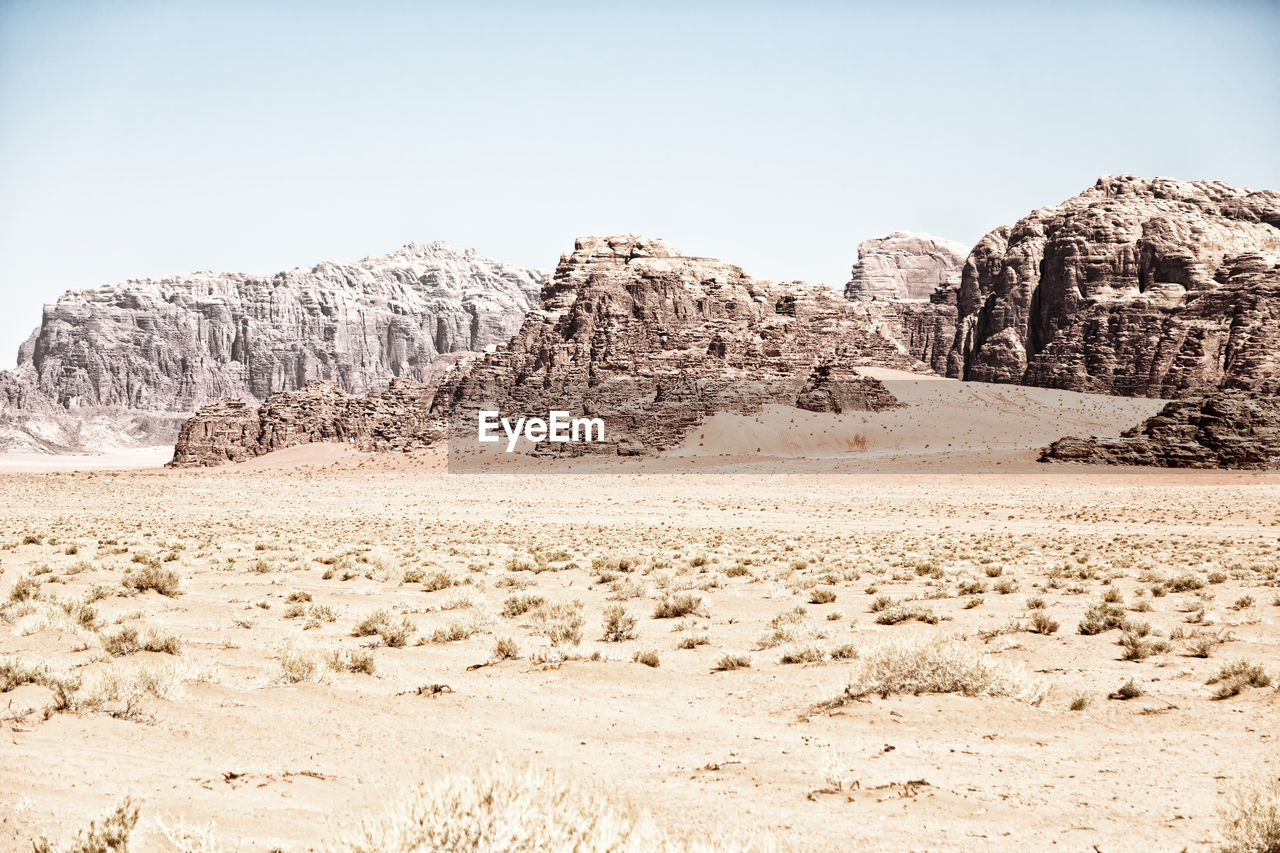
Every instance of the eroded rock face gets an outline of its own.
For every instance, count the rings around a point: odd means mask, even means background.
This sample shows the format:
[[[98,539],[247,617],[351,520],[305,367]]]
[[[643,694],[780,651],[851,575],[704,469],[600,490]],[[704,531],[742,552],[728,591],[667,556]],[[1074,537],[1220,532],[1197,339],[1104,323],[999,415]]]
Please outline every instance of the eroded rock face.
[[[1274,394],[1280,391],[1280,192],[1253,192],[1217,182],[1107,176],[1078,197],[1033,212],[1011,228],[1003,227],[986,235],[967,257],[957,298],[958,332],[948,360],[948,375],[972,380],[1026,384],[1089,392],[1158,397],[1183,397],[1230,386]]]
[[[396,252],[347,264],[327,262],[266,277],[205,272],[170,278],[132,280],[113,286],[67,293],[45,309],[43,324],[20,350],[17,373],[62,406],[113,406],[165,412],[189,412],[219,397],[236,397],[257,402],[278,391],[300,388],[311,379],[332,380],[348,392],[363,393],[399,376],[427,382],[439,378],[454,355],[505,343],[519,327],[529,307],[537,301],[546,273],[503,263],[440,243],[408,245]]]
[[[923,233],[909,232],[895,232],[884,237],[863,241],[858,248],[858,261],[853,265],[851,279],[846,285],[845,296],[851,300],[891,299],[929,300],[937,289],[957,283],[969,248],[963,244]]]
[[[443,426],[429,414],[434,387],[398,378],[385,390],[362,396],[348,394],[332,381],[311,380],[301,389],[273,394],[256,409],[238,399],[223,398],[204,407],[183,425],[170,467],[201,467],[241,461],[273,451],[312,442],[343,442],[363,451],[409,451],[424,448],[443,438]]]
[[[538,306],[532,310],[510,344],[458,368],[443,381],[432,408],[474,435],[477,410],[493,409],[510,416],[546,417],[550,409],[603,418],[607,426],[605,443],[540,446],[549,450],[633,453],[673,446],[713,411],[751,412],[768,402],[795,406],[802,394],[814,401],[819,367],[829,376],[844,376],[856,365],[878,365],[921,371],[925,368],[889,335],[876,330],[887,323],[885,312],[866,304],[847,301],[823,287],[754,281],[736,266],[711,259],[683,256],[663,241],[635,235],[579,238],[572,253],[564,255]],[[875,393],[837,395],[843,407],[861,399],[870,407],[893,399],[869,382],[860,387]]]
[[[1189,468],[1280,469],[1280,397],[1259,395],[1235,390],[1224,390],[1207,397],[1172,402],[1150,419],[1126,432],[1119,438],[1062,438],[1041,453],[1040,462],[1061,461],[1117,465],[1134,465]]]

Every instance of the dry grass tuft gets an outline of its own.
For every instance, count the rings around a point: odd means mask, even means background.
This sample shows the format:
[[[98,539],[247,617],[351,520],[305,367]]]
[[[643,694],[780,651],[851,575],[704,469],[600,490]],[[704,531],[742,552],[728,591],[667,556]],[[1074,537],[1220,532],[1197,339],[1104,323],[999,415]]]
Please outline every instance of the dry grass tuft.
[[[1220,853],[1280,853],[1280,779],[1260,779],[1254,782],[1245,784],[1231,793],[1219,807],[1220,832],[1223,842],[1218,849]]]
[[[598,792],[574,785],[551,773],[533,769],[515,770],[500,764],[470,775],[456,775],[430,785],[419,785],[387,804],[380,814],[367,816],[356,829],[339,836],[329,850],[350,853],[486,853],[490,851],[609,851],[613,853],[672,853],[726,849],[671,836],[656,826],[648,814],[608,799]]]
[[[907,640],[886,642],[861,652],[857,671],[836,704],[877,694],[883,697],[900,694],[956,693],[968,696],[1002,696],[1037,705],[1043,700],[1048,687],[1020,664],[1000,660],[993,655],[971,647],[959,640]]]

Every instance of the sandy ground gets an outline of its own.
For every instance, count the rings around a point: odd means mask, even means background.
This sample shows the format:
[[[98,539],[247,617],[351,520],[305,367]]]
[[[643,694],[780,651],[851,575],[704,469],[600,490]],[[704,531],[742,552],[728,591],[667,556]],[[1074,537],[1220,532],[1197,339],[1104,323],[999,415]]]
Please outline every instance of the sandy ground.
[[[310,851],[408,782],[466,772],[495,758],[550,767],[651,812],[660,824],[693,837],[736,831],[797,850],[1212,850],[1219,800],[1252,773],[1280,774],[1280,693],[1270,686],[1215,700],[1210,678],[1241,657],[1280,676],[1280,474],[1126,470],[1035,464],[1035,448],[1064,433],[1119,432],[1159,404],[920,380],[908,409],[813,426],[824,435],[864,431],[868,450],[837,455],[840,437],[814,438],[807,458],[741,458],[743,432],[714,423],[690,443],[691,456],[623,463],[597,460],[533,464],[515,473],[449,475],[442,455],[366,456],[335,445],[297,448],[223,470],[9,473],[0,479],[0,660],[35,662],[84,677],[149,672],[154,690],[57,711],[51,689],[29,683],[0,695],[0,850],[26,850],[39,834],[62,840],[131,793],[143,806],[136,849],[173,850],[158,825],[208,826],[225,849]],[[902,638],[954,637],[1048,691],[1039,704],[992,696],[879,695],[828,708],[878,646]],[[1105,595],[1154,644],[1137,660],[1125,660],[1119,628],[1085,636],[1076,626]],[[375,673],[328,671],[290,683],[290,659],[369,652]],[[551,642],[568,621],[511,605],[522,594],[581,609],[580,641]],[[125,627],[177,639],[181,649],[110,654],[113,636]],[[748,444],[772,437],[775,455],[804,452],[805,444],[765,412]],[[354,628],[378,609],[409,625],[401,647]],[[177,595],[129,591],[123,582],[148,569],[177,572]],[[636,639],[605,641],[602,614],[619,603],[636,619]],[[878,624],[881,596],[921,608],[938,620]],[[658,603],[683,592],[701,599],[699,614],[657,619]],[[1036,609],[1060,625],[1049,634],[1029,631]],[[495,661],[498,639],[514,639],[519,657]],[[1145,693],[1129,700],[1107,698],[1130,680]],[[749,668],[716,670],[728,654],[746,656]],[[632,660],[641,651],[657,652],[657,668]],[[430,683],[450,686],[434,697],[416,692]]]

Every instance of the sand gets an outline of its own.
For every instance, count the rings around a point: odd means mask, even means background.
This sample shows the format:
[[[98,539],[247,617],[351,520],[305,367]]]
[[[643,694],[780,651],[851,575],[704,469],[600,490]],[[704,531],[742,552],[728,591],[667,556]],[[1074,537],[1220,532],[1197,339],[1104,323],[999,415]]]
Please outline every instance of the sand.
[[[838,439],[796,440],[767,412],[749,441],[717,420],[683,452],[656,460],[533,462],[517,472],[450,476],[442,453],[377,456],[329,445],[297,448],[219,470],[57,471],[0,475],[0,602],[28,575],[39,581],[43,604],[9,605],[0,628],[0,653],[76,672],[175,667],[181,690],[77,710],[52,710],[49,689],[28,684],[5,694],[0,782],[0,850],[24,850],[42,833],[61,841],[131,793],[141,805],[137,850],[173,850],[157,823],[207,827],[223,849],[311,851],[409,782],[467,772],[494,759],[543,765],[650,812],[660,825],[693,838],[737,833],[776,839],[783,850],[1212,850],[1221,798],[1255,773],[1280,774],[1276,727],[1280,693],[1267,686],[1219,700],[1208,682],[1226,662],[1245,657],[1280,677],[1280,475],[1039,465],[1035,448],[1066,430],[1119,431],[1157,403],[920,380],[910,408],[843,423],[873,437],[866,452],[837,454]],[[993,696],[892,695],[823,708],[858,672],[859,658],[831,658],[843,646],[860,655],[901,637],[955,637],[1048,689],[1039,705]],[[1169,648],[1125,661],[1118,630],[1084,636],[1076,627],[1111,588],[1128,619],[1147,623]],[[287,682],[282,655],[288,642],[326,653],[371,652],[376,673],[327,672],[321,681]],[[582,602],[581,642],[554,647],[535,614],[501,615],[511,595]],[[124,625],[178,636],[182,653],[107,654],[103,640]],[[124,594],[123,578],[152,562],[181,576],[180,595]],[[408,643],[397,648],[352,629],[379,608],[413,625]],[[939,621],[878,624],[873,607],[881,595],[930,609]],[[637,639],[605,642],[601,614],[615,603],[637,618]],[[705,615],[655,619],[656,604],[679,591],[701,597]],[[98,631],[69,623],[55,601],[78,601],[95,590]],[[802,606],[790,640],[772,645],[770,621]],[[1060,629],[1047,635],[1027,631],[1037,598]],[[514,638],[520,657],[493,661],[496,640]],[[783,664],[783,656],[813,646],[822,662]],[[1206,659],[1191,654],[1195,635],[1220,638]],[[727,653],[747,655],[750,668],[715,671]],[[1107,697],[1132,679],[1146,694],[1126,701]],[[1171,589],[1160,581],[1200,577],[1202,589]],[[454,625],[474,632],[457,641],[434,641]],[[643,650],[657,651],[657,669],[632,661]],[[451,687],[433,699],[415,691],[428,683]],[[814,605],[816,589],[833,591],[836,600]]]

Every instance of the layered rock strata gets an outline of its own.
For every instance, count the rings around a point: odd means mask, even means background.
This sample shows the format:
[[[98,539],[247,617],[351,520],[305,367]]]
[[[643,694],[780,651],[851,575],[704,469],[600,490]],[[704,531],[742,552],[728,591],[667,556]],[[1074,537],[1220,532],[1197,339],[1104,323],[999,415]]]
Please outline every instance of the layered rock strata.
[[[1253,192],[1218,182],[1148,179],[1126,176],[1100,178],[1094,187],[1063,203],[1034,211],[1011,227],[1002,227],[986,235],[966,258],[957,295],[958,331],[948,359],[948,375],[971,380],[1025,384],[1089,392],[1171,398],[1201,394],[1225,386],[1273,394],[1280,390],[1280,192]]]
[[[273,394],[256,409],[239,399],[224,398],[206,406],[183,425],[169,467],[201,467],[241,461],[276,450],[313,442],[343,442],[363,451],[409,451],[424,448],[443,438],[443,426],[431,416],[430,407],[434,387],[410,380],[393,380],[388,389],[361,396],[348,394],[332,381],[311,380],[298,390]]]
[[[579,238],[572,253],[564,255],[541,301],[509,344],[457,368],[441,385],[432,409],[456,425],[458,442],[474,441],[476,413],[483,408],[514,416],[546,417],[549,409],[604,419],[607,441],[589,445],[542,445],[544,451],[647,453],[677,444],[710,413],[717,411],[753,412],[769,402],[795,406],[800,399],[815,400],[815,385],[848,374],[859,364],[925,370],[892,336],[878,330],[886,324],[885,312],[841,298],[825,288],[754,281],[736,266],[711,259],[683,256],[662,240],[630,235]],[[888,406],[891,397],[869,379],[856,391],[835,394],[840,406]]]
[[[430,382],[444,372],[452,354],[480,351],[507,342],[539,295],[545,272],[506,264],[440,242],[408,245],[396,252],[347,264],[328,262],[266,276],[204,272],[168,278],[130,280],[114,286],[68,292],[45,310],[42,324],[20,350],[17,373],[61,406],[114,406],[155,411],[186,412],[226,395],[257,402],[278,391],[300,388],[311,379],[333,380],[350,393],[364,393],[398,377]]]
[[[1115,438],[1062,438],[1041,453],[1040,461],[1085,462],[1095,464],[1196,468],[1280,469],[1280,397],[1259,395],[1226,389],[1207,397],[1172,402],[1150,419]]]
[[[858,247],[858,261],[853,265],[850,279],[845,288],[845,297],[851,300],[929,300],[936,290],[958,283],[961,269],[969,249],[964,244],[922,233],[898,231],[880,238],[863,241]]]

